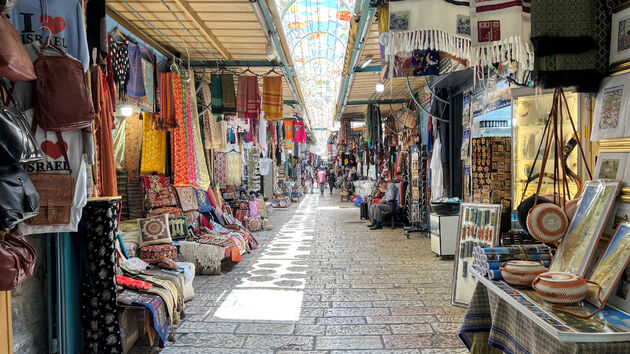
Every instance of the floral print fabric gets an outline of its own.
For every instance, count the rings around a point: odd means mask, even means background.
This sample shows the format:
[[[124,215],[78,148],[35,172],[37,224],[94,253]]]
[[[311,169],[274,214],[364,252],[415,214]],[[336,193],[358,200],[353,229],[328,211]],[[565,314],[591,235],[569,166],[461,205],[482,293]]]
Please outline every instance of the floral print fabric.
[[[171,72],[169,74],[172,82],[175,116],[178,128],[172,130],[171,135],[172,139],[171,146],[172,165],[174,178],[174,185],[179,186],[185,186],[189,185],[188,164],[186,138],[186,132],[184,124],[183,96],[181,82],[179,75],[177,73]]]
[[[174,189],[167,178],[162,175],[144,175],[140,177],[140,185],[143,196],[143,201],[144,209],[147,210],[164,207],[172,207],[177,205],[177,199]]]
[[[157,173],[162,175],[166,173],[166,132],[154,128],[153,123],[152,114],[147,113],[143,113],[143,129],[142,148],[140,173],[143,174]]]

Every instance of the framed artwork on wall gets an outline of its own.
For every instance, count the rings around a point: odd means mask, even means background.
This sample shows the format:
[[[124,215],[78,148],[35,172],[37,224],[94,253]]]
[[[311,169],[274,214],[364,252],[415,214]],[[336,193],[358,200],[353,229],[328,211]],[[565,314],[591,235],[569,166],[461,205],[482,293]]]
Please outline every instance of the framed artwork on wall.
[[[600,305],[600,298],[603,303],[614,293],[625,300],[628,296],[628,290],[630,290],[630,281],[626,278],[619,282],[620,287],[616,287],[621,276],[624,272],[630,259],[630,223],[624,222],[619,225],[606,250],[597,263],[593,272],[590,277],[590,280],[600,285],[602,289],[598,298],[598,288],[589,283],[589,290],[588,301],[598,306]]]
[[[591,141],[597,141],[604,139],[622,138],[630,135],[630,127],[626,125],[627,116],[630,112],[630,105],[628,101],[630,100],[630,73],[626,73],[605,78],[602,82],[601,87],[596,98],[592,126]]]
[[[618,71],[630,67],[630,1],[629,1],[616,8],[613,13],[611,23],[610,63],[611,71]]]

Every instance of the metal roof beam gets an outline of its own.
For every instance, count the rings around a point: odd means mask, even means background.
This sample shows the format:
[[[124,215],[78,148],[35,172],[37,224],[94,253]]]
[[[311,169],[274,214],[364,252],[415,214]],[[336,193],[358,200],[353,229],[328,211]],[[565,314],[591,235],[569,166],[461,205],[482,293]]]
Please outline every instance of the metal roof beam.
[[[345,104],[348,105],[356,105],[375,104],[398,104],[405,103],[409,101],[409,99],[385,99],[383,100],[367,100],[349,101]]]
[[[381,72],[381,70],[382,70],[380,65],[371,65],[363,68],[359,66],[355,67],[353,70],[353,72],[357,73],[358,72]]]
[[[209,68],[207,69],[217,68],[221,66],[230,67],[276,67],[280,68],[283,67],[274,61],[262,60],[224,60],[220,61],[214,60],[194,60],[190,62],[192,68]]]

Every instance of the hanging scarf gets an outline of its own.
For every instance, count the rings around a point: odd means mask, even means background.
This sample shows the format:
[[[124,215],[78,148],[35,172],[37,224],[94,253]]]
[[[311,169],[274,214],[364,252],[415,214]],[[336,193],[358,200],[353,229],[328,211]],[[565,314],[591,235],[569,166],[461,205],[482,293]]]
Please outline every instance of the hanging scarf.
[[[227,185],[238,186],[242,184],[242,157],[240,153],[228,153],[226,157],[226,175],[227,179],[226,181]]]
[[[202,105],[204,108],[208,107],[202,116],[203,124],[204,145],[206,149],[214,149],[214,143],[212,134],[213,124],[211,121],[212,119],[216,125],[216,117],[213,116],[211,108],[211,91],[209,85],[204,82],[201,85],[201,93]]]
[[[239,76],[238,81],[238,89],[236,109],[239,117],[247,119],[251,119],[257,121],[260,113],[260,96],[257,76]]]
[[[294,121],[292,120],[285,120],[284,122],[285,140],[293,140],[294,138]]]
[[[190,90],[190,86],[188,82],[188,74],[182,68],[178,67],[176,68],[180,75],[183,102],[184,118],[184,124],[187,160],[188,166],[188,182],[195,188],[199,188],[197,182],[197,172],[195,155],[194,140],[192,126],[192,122],[191,103],[190,98],[191,94]]]
[[[221,188],[225,188],[227,180],[226,169],[227,171],[226,157],[226,153],[215,153],[214,173],[215,179],[215,184]]]
[[[142,68],[144,84],[145,95],[141,101],[140,99],[139,106],[143,112],[154,113],[155,107],[155,98],[154,75],[154,67],[153,63],[147,60],[142,59]],[[153,119],[151,114],[150,116],[152,120]]]
[[[100,192],[99,196],[114,196],[118,195],[118,190],[116,180],[116,167],[114,157],[114,152],[112,132],[115,127],[114,122],[114,112],[110,95],[111,96],[106,79],[99,67],[97,74],[93,77],[92,81],[96,81],[96,84],[92,83],[93,87],[100,91],[99,98],[101,102],[97,125],[98,129],[96,130],[95,137],[97,139],[98,153],[98,162],[100,177]],[[97,89],[100,84],[100,90]]]
[[[265,114],[265,119],[272,120],[283,118],[283,76],[265,76],[263,79],[263,86],[262,109]]]
[[[110,55],[112,63],[112,67],[114,80],[118,88],[118,93],[121,98],[125,97],[125,91],[129,77],[129,68],[130,70],[128,51],[127,47],[129,42],[125,41],[118,41],[114,40],[112,41],[110,36]]]
[[[198,176],[197,183],[200,189],[207,190],[210,185],[210,181],[208,169],[201,136],[201,131],[197,107],[197,101],[195,84],[194,80],[191,80],[190,87],[191,96],[190,98],[192,110],[192,122],[193,136],[197,174]],[[192,70],[188,73],[190,77],[194,77],[194,73]]]
[[[125,131],[125,142],[124,163],[124,167],[128,174],[129,181],[134,181],[139,174],[140,160],[140,153],[142,138],[142,122],[137,114],[135,114],[126,118]]]
[[[159,73],[158,76],[159,81],[161,102],[162,108],[159,113],[158,120],[158,124],[156,124],[156,129],[167,130],[176,129],[179,127],[176,114],[175,91],[172,84],[177,81],[172,77],[173,73]]]
[[[602,76],[598,70],[596,32],[596,8],[595,1],[589,0],[576,0],[571,2],[571,6],[566,6],[565,2],[548,0],[537,0],[532,3],[532,41],[534,45],[536,54],[535,67],[535,80],[542,88],[549,88],[575,86],[579,92],[593,92],[598,90]]]
[[[183,94],[180,76],[176,72],[171,72],[167,74],[171,81],[171,85],[173,96],[173,104],[175,113],[175,117],[178,128],[171,130],[171,156],[174,180],[173,185],[176,186],[189,186],[187,149],[186,140],[186,130],[184,125]]]
[[[129,98],[133,100],[138,100],[146,96],[143,74],[142,60],[140,52],[140,49],[137,44],[131,42],[128,44],[129,66],[129,78],[126,87],[126,92]]]
[[[305,131],[304,122],[300,121],[297,121],[293,124],[295,125],[294,130],[295,128],[294,141],[297,143],[306,143],[306,136]]]
[[[473,66],[482,68],[495,63],[504,63],[509,60],[518,62],[518,72],[531,71],[534,67],[534,56],[533,49],[529,40],[531,29],[530,0],[471,0],[470,5],[472,48],[471,60]]]
[[[223,102],[223,114],[236,114],[236,101],[234,83],[233,74],[221,74],[221,87]]]
[[[155,129],[152,123],[152,115],[148,113],[143,113],[143,135],[141,155],[141,174],[149,174],[156,173],[162,175],[166,174],[166,133],[161,130]]]
[[[222,84],[222,80],[221,75],[217,74],[211,74],[211,106],[213,114],[223,114],[223,103]]]

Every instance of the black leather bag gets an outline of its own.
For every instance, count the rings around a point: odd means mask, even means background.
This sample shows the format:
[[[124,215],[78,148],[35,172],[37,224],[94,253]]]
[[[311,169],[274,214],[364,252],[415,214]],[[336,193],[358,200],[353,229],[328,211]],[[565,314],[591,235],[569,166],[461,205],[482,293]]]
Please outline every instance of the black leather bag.
[[[3,102],[7,102],[0,99],[0,166],[5,166],[17,163],[29,163],[38,161],[43,158],[43,154],[36,141],[31,131],[24,113],[10,95],[8,95],[14,104],[11,108]],[[0,89],[5,88],[1,84]]]
[[[7,166],[0,166],[0,206],[0,228],[12,228],[21,222],[39,214],[39,195],[23,167],[17,164]]]

